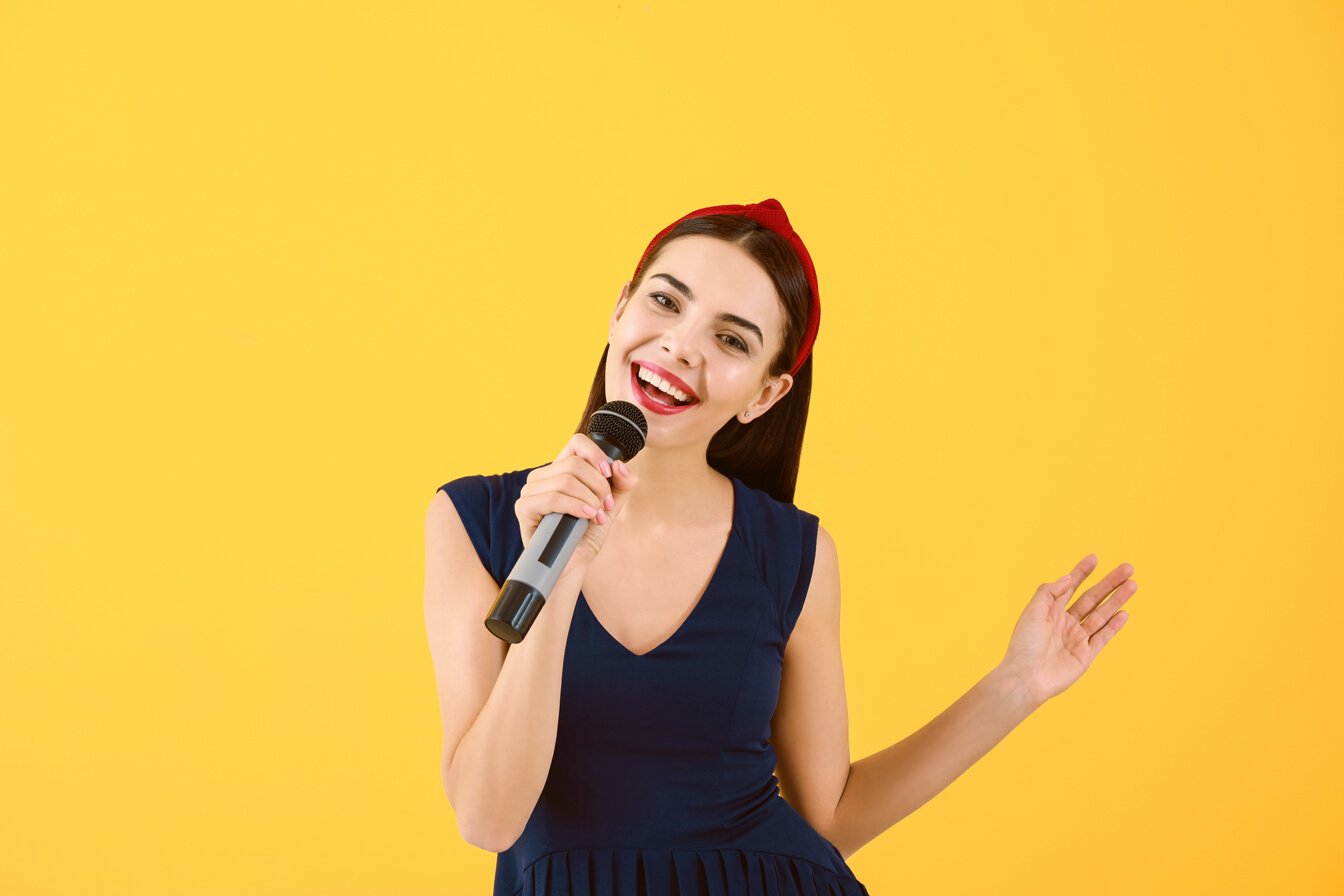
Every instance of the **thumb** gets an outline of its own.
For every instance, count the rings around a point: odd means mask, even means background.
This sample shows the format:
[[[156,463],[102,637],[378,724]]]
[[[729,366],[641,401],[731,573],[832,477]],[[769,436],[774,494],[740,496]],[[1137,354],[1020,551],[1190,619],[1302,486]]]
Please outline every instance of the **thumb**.
[[[617,461],[612,464],[612,476],[610,480],[612,490],[613,500],[619,504],[621,498],[632,490],[639,480],[637,476],[621,461]]]
[[[1071,580],[1072,576],[1071,573],[1045,587],[1044,589],[1052,600],[1066,597],[1073,588],[1073,584]]]
[[[1068,593],[1071,586],[1067,576],[1054,582],[1044,583],[1038,586],[1028,602],[1028,606],[1041,605],[1048,609]]]

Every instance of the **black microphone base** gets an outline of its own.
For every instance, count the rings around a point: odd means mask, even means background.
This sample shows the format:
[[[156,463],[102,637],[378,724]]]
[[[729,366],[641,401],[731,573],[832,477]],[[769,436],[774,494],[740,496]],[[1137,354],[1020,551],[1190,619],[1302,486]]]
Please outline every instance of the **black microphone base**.
[[[523,639],[546,602],[546,598],[532,586],[511,579],[506,581],[485,621],[486,628],[497,637],[509,643],[518,643]]]

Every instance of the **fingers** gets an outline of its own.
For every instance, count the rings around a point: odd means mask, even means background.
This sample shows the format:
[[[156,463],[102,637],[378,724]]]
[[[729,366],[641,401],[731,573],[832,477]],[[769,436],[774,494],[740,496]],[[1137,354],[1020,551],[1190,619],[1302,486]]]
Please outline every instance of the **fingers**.
[[[1067,575],[1070,587],[1076,587],[1090,575],[1094,570],[1098,560],[1095,554],[1090,553],[1079,561]]]
[[[605,537],[605,527],[618,516],[625,497],[639,480],[624,463],[610,461],[590,437],[582,433],[575,433],[553,463],[530,470],[514,504],[525,548],[545,515],[558,512],[596,523],[584,533],[583,542],[590,554],[595,555]]]
[[[617,461],[614,465],[612,484],[615,501],[619,505],[623,496],[629,492],[638,481],[638,477],[633,473],[625,463]]]
[[[1129,579],[1135,569],[1130,563],[1122,563],[1084,593],[1067,611],[1081,622],[1087,620],[1091,625],[1084,628],[1099,629],[1137,589],[1137,583]],[[1067,577],[1070,588],[1075,588],[1095,569],[1097,562],[1096,554],[1089,554],[1080,561]],[[1104,616],[1094,621],[1087,618],[1109,595],[1113,595],[1106,605]]]
[[[538,519],[551,512],[562,512],[578,517],[596,520],[603,510],[611,506],[610,487],[597,471],[581,458],[571,456],[533,471],[520,491],[519,503]]]
[[[1105,646],[1118,631],[1123,628],[1130,615],[1126,612],[1120,612],[1111,616],[1104,626],[1095,632],[1089,635],[1089,642],[1094,652],[1098,651]],[[1084,628],[1088,628],[1085,623]]]
[[[607,477],[613,474],[612,465],[593,440],[585,434],[577,433],[572,436],[553,463],[536,468],[529,473],[514,509],[527,532],[532,531],[544,516],[553,512],[559,512],[605,525],[609,520],[609,513],[615,506],[611,483]]]
[[[558,489],[598,508],[605,506],[611,493],[610,483],[589,461],[577,456],[571,455],[562,458],[551,464],[533,471],[523,489],[522,494],[531,494]]]
[[[1130,580],[1125,582],[1116,590],[1099,610],[1089,611],[1090,615],[1080,616],[1080,624],[1089,637],[1110,625],[1123,625],[1124,620],[1128,618],[1128,613],[1117,612],[1138,589],[1138,583]]]
[[[568,456],[578,456],[589,462],[595,470],[599,471],[604,478],[610,477],[611,473],[610,464],[603,452],[590,437],[582,433],[575,433],[570,439],[556,458],[556,463]]]

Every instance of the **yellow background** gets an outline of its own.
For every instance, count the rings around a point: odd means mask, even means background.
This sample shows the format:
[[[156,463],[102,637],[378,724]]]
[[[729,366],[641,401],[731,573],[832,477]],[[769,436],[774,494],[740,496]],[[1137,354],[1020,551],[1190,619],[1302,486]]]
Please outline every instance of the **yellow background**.
[[[849,859],[873,894],[1344,893],[1344,774],[1341,770],[1341,301],[1344,297],[1344,13],[1338,3],[733,4],[639,1],[596,4],[0,3],[0,574],[3,585],[0,662],[0,891],[15,894],[411,894],[488,892],[495,857],[461,841],[439,777],[440,724],[422,612],[424,511],[437,486],[457,476],[550,462],[580,414],[614,299],[652,234],[693,207],[779,198],[816,259],[824,310],[797,504],[818,514],[840,545],[852,758],[876,752],[928,722],[998,662],[1032,590],[1096,551],[1100,576],[1126,560],[1136,566],[1132,618],[1077,684],[1037,712],[951,787]]]

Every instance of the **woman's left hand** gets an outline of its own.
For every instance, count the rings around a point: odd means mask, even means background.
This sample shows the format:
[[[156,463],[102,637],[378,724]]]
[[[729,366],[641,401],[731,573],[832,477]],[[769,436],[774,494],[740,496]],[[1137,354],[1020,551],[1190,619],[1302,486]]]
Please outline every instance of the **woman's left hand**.
[[[1091,553],[1080,561],[1070,573],[1057,581],[1040,585],[1017,623],[1001,666],[1018,678],[1037,705],[1062,692],[1079,679],[1110,639],[1124,626],[1129,614],[1119,610],[1139,587],[1131,578],[1133,567],[1127,563],[1117,567],[1066,609],[1070,594],[1096,569],[1097,557]]]

